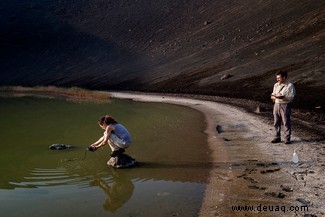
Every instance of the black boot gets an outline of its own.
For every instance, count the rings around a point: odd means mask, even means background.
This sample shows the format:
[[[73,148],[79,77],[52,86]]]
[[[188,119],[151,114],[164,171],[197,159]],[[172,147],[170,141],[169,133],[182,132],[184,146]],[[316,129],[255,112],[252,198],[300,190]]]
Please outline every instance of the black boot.
[[[125,149],[121,148],[117,150],[112,152],[111,155],[111,157],[116,157],[120,155],[125,152]]]

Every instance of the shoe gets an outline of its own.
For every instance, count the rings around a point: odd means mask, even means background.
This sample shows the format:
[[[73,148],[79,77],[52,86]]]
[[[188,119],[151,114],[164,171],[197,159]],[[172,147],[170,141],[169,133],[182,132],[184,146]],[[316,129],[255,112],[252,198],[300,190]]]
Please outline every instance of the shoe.
[[[279,138],[275,138],[270,142],[273,143],[280,143],[281,141],[281,139]]]
[[[112,151],[111,155],[109,155],[113,158],[114,158],[118,155],[118,151]]]
[[[122,155],[125,151],[125,149],[121,148],[117,150],[112,152],[111,155],[111,157],[116,157]]]
[[[289,140],[287,140],[286,139],[285,144],[291,144],[291,141]]]
[[[125,149],[121,148],[118,150],[117,151],[117,156],[121,156],[125,151]]]

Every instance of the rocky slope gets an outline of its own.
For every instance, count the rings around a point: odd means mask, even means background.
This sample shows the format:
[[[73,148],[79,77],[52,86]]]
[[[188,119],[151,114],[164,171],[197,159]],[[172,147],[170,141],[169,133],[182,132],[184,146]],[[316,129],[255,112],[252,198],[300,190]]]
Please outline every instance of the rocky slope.
[[[78,86],[96,89],[113,89],[205,94],[247,98],[265,102],[269,100],[274,81],[274,73],[279,70],[287,70],[291,81],[295,83],[298,93],[295,106],[299,108],[310,108],[324,111],[325,77],[324,45],[325,33],[325,1],[307,0],[302,1],[290,0],[241,1],[229,0],[218,1],[212,0],[191,0],[183,1],[161,0],[154,1],[144,0],[121,0],[117,1],[101,0],[31,0],[27,1],[11,0],[1,0],[0,5],[0,85],[41,85]]]

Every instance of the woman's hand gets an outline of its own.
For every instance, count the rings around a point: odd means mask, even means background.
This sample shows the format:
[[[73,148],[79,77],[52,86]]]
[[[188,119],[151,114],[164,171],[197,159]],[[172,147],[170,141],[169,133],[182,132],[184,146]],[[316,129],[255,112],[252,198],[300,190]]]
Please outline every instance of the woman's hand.
[[[95,144],[90,145],[95,148],[96,149],[97,149],[105,145],[105,143],[101,142],[101,143],[97,145]]]
[[[97,149],[96,145],[93,144],[87,147],[88,151],[92,151],[93,152],[97,150]]]

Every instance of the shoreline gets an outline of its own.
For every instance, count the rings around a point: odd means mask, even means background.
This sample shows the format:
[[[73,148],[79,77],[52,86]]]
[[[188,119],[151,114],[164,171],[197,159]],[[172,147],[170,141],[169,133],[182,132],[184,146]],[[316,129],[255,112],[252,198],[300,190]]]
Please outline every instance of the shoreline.
[[[1,86],[0,89],[0,94],[7,94],[5,93],[22,95],[26,94],[27,96],[28,94],[33,95],[44,95],[51,96],[60,97],[73,101],[107,101],[108,99],[107,93],[103,91],[97,91],[89,90],[77,87],[64,88],[60,87],[52,86],[39,86],[33,87],[13,86]]]
[[[218,216],[277,216],[285,214],[287,216],[302,216],[307,215],[324,216],[325,204],[321,198],[325,198],[324,185],[322,178],[325,174],[325,164],[324,160],[325,152],[325,146],[323,140],[318,141],[313,139],[314,135],[306,133],[304,134],[293,132],[293,144],[287,146],[283,143],[271,144],[272,137],[272,123],[266,119],[230,105],[223,103],[177,96],[172,96],[161,94],[152,94],[133,92],[118,92],[108,91],[112,98],[127,99],[144,102],[157,102],[184,105],[202,112],[205,116],[207,125],[206,132],[208,136],[208,145],[211,153],[213,164],[223,163],[228,164],[228,168],[212,167],[209,175],[209,179],[199,215],[203,217]],[[250,211],[234,211],[233,206],[251,206],[256,209]],[[257,207],[282,207],[287,210],[274,211],[276,210],[259,211]],[[297,165],[291,162],[292,154],[295,149],[300,157],[300,161]],[[295,207],[297,210],[291,211],[291,207]],[[302,140],[299,136],[304,136]]]

